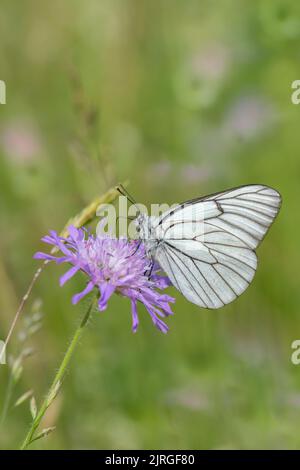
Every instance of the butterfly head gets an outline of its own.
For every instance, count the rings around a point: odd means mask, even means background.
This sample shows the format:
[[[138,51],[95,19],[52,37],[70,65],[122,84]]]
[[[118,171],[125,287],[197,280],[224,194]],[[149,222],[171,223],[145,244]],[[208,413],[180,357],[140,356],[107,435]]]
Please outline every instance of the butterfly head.
[[[139,214],[135,220],[138,237],[144,244],[146,249],[147,256],[151,259],[154,250],[158,243],[158,242],[153,235],[153,221],[154,217],[148,216],[144,214]]]
[[[144,214],[140,213],[135,220],[136,228],[139,239],[143,240],[144,241],[149,241],[152,237],[152,218]]]
[[[147,232],[148,223],[147,222],[148,217],[144,214],[140,213],[136,218],[134,222],[135,222],[137,234],[139,239],[143,240],[146,238]]]

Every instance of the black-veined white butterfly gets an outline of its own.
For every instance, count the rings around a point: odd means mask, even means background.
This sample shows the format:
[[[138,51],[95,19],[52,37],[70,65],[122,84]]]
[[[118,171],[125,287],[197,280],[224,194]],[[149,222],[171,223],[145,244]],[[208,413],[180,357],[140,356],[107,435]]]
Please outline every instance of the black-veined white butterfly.
[[[157,217],[149,217],[143,214],[139,214],[136,221],[140,239],[145,245],[148,255],[159,264],[169,277],[173,285],[191,302],[205,308],[217,309],[231,302],[244,292],[253,279],[257,266],[257,258],[255,250],[264,237],[279,211],[281,203],[281,196],[277,191],[269,187],[257,184],[243,186],[188,201],[181,204]]]

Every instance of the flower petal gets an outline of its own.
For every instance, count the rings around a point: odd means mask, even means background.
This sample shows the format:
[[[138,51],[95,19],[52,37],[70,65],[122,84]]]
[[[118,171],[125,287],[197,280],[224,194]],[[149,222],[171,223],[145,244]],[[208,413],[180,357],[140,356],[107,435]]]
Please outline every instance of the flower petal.
[[[71,225],[68,227],[68,231],[70,236],[75,242],[82,241],[84,238],[84,231],[80,229],[77,229],[75,226]]]
[[[59,264],[63,262],[71,262],[70,258],[65,256],[63,257],[57,257],[51,255],[51,254],[40,252],[38,252],[34,254],[33,258],[36,259],[41,259],[51,261],[53,261]]]
[[[132,329],[133,333],[136,333],[139,323],[139,321],[137,311],[137,304],[136,300],[132,299],[131,298],[131,302],[132,318]]]
[[[53,236],[47,235],[45,236],[40,240],[43,241],[45,243],[53,245],[56,245],[56,238],[51,237]]]
[[[165,334],[167,333],[169,329],[167,325],[160,319],[158,317],[153,310],[152,306],[150,304],[146,303],[144,303],[145,306],[150,315],[155,326],[161,331]]]
[[[72,253],[66,246],[64,242],[67,240],[60,237],[59,237],[55,231],[50,231],[50,235],[52,236],[53,240],[53,245],[58,247],[65,255],[72,255]]]
[[[169,278],[157,275],[153,275],[151,278],[151,280],[154,280],[155,282],[156,287],[163,290],[164,289],[170,286],[172,286],[172,284]]]
[[[108,283],[101,283],[99,287],[100,287],[101,297],[98,302],[99,310],[102,311],[106,309],[107,305],[107,303],[109,299],[115,290],[115,286],[112,285]]]
[[[54,256],[50,255],[46,253],[40,252],[36,252],[33,257],[35,259],[43,259],[48,260],[55,261],[58,259]]]
[[[166,316],[172,315],[174,314],[170,306],[167,302],[163,302],[163,303],[158,306],[163,310],[163,311]]]
[[[75,275],[80,268],[80,266],[74,266],[68,270],[62,277],[61,275],[60,282],[60,286],[63,286],[69,279]]]
[[[86,295],[94,288],[94,284],[91,282],[89,282],[86,287],[82,292],[75,294],[72,298],[72,303],[75,304],[76,304]]]

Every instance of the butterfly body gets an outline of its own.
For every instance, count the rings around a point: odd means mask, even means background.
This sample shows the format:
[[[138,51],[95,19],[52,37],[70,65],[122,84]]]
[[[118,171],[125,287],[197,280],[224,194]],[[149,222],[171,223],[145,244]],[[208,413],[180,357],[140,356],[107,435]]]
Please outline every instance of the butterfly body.
[[[281,195],[275,190],[263,185],[248,185],[195,199],[181,204],[157,217],[150,217],[140,214],[136,220],[139,235],[146,248],[147,255],[157,262],[169,277],[173,285],[190,301],[202,307],[216,309],[228,304],[244,292],[253,279],[257,266],[257,259],[255,250],[264,237],[279,211],[281,203]]]
[[[136,222],[137,228],[139,235],[140,240],[144,243],[146,250],[147,256],[150,258],[155,258],[155,252],[162,240],[156,237],[156,234],[154,228],[154,222],[157,218],[153,216],[148,216],[144,214],[141,214],[137,217]]]

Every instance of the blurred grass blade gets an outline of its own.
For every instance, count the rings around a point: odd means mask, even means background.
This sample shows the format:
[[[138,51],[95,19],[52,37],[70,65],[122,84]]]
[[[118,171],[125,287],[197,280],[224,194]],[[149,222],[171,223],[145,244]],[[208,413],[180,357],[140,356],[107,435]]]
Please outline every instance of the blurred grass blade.
[[[32,396],[30,402],[30,412],[33,420],[34,418],[35,420],[35,418],[37,414],[37,408],[36,401],[34,396]]]
[[[18,398],[14,405],[14,407],[18,407],[31,397],[32,397],[33,393],[33,390],[29,390],[26,392]]]
[[[31,442],[31,443],[47,436],[55,430],[57,428],[54,426],[43,429]]]
[[[47,409],[55,399],[60,389],[62,384],[61,380],[58,380],[58,381],[53,389],[50,393],[48,397],[47,398]]]

